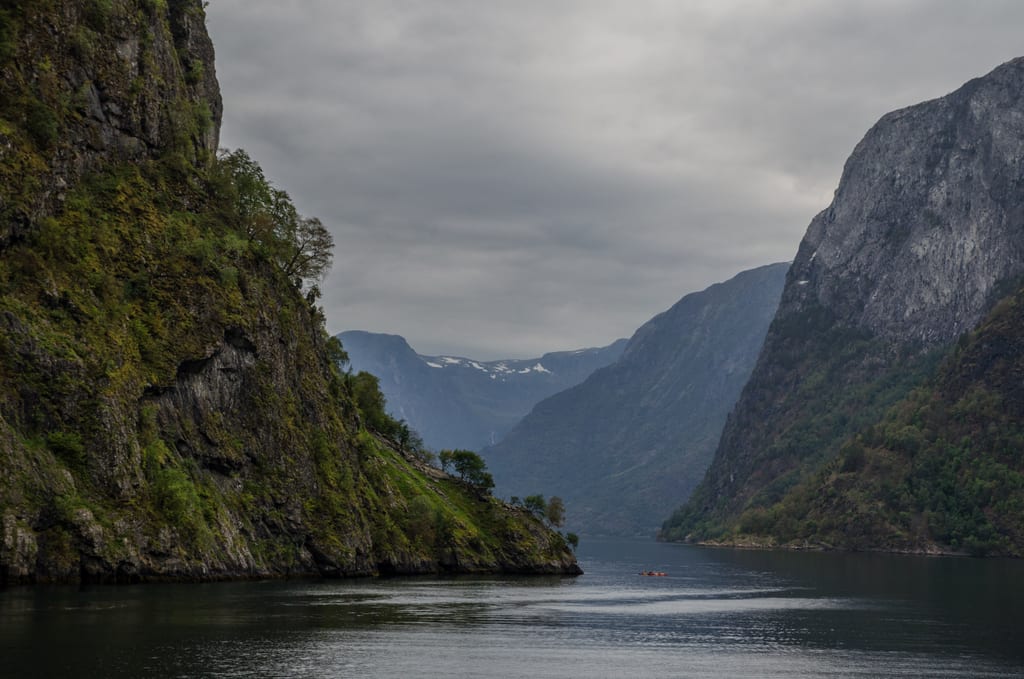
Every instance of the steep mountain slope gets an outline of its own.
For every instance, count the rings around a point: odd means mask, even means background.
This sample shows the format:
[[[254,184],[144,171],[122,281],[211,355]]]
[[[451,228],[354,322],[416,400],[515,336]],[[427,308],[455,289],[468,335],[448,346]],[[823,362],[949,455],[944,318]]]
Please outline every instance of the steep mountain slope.
[[[426,445],[434,450],[460,448],[476,450],[496,442],[541,399],[577,384],[597,369],[613,362],[620,356],[626,344],[624,339],[602,348],[549,353],[539,358],[480,361],[458,357],[417,355],[401,336],[354,331],[337,335],[347,349],[352,371],[365,371],[378,376],[391,415],[403,419],[422,436]]]
[[[581,384],[542,401],[502,442],[484,452],[501,492],[522,495],[539,493],[559,495],[567,502],[569,526],[590,533],[653,534],[667,507],[683,501],[698,483],[711,458],[723,424],[752,369],[778,301],[788,264],[776,264],[741,273],[728,281],[687,296],[637,330],[618,361],[594,373]]]
[[[712,466],[692,500],[665,524],[664,535],[670,539],[722,536],[739,531],[742,512],[756,514],[776,503],[796,484],[835,457],[844,439],[878,421],[886,409],[923,380],[955,339],[976,324],[1024,271],[1024,200],[1024,59],[1015,59],[942,98],[888,114],[869,131],[848,160],[832,204],[811,222],[787,279],[781,303],[754,372],[726,426]]]
[[[341,348],[327,337],[314,293],[303,294],[280,257],[294,243],[287,229],[303,223],[283,193],[272,193],[281,221],[241,208],[262,175],[241,175],[216,157],[220,102],[200,1],[199,0],[0,3],[0,408],[0,582],[27,581],[197,579],[314,573],[327,575],[452,571],[574,572],[579,570],[563,539],[530,516],[422,463],[363,427],[347,380],[334,367]]]
[[[167,9],[164,2],[6,2],[0,3],[0,119],[0,245],[23,236],[32,224],[60,208],[70,188],[84,175],[117,162],[135,162],[163,158],[181,167],[187,162],[208,157],[216,151],[222,107],[214,66],[213,46],[206,32],[200,4],[177,0]]]
[[[1024,555],[1024,292],[1024,288],[1001,302],[975,332],[965,335],[934,377],[891,410],[881,422],[859,433],[844,445],[838,457],[773,508],[745,515],[741,528],[745,533],[779,543],[811,544],[852,549],[884,549],[897,551]]]

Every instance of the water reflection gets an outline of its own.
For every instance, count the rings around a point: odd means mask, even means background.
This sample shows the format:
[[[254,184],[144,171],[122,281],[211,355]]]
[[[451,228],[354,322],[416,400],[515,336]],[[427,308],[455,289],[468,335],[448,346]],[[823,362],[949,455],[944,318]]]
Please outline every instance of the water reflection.
[[[775,553],[710,550],[648,542],[589,540],[580,545],[586,575],[579,578],[477,578],[245,583],[89,588],[14,589],[0,594],[0,676],[446,676],[457,677],[786,676],[1008,676],[1024,672],[1024,652],[1018,640],[1024,619],[1024,569],[1020,562],[857,555]],[[639,570],[665,570],[664,578],[639,577]]]

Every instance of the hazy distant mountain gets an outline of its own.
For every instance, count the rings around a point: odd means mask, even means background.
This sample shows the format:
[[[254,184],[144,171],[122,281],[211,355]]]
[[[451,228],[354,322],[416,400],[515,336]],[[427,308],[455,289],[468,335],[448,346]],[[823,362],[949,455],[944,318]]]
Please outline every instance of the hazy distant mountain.
[[[557,494],[566,500],[570,528],[590,533],[653,534],[669,508],[682,502],[702,478],[714,452],[723,425],[755,363],[766,332],[778,304],[788,264],[774,264],[742,273],[730,280],[689,295],[638,329],[618,361],[594,373],[583,383],[540,402],[500,443],[484,452],[502,495]]]
[[[465,448],[476,450],[496,442],[542,398],[580,383],[595,370],[614,362],[622,353],[627,341],[623,338],[606,347],[549,353],[539,358],[481,361],[451,356],[426,356],[417,354],[401,336],[349,330],[338,335],[350,357],[352,370],[370,372],[378,377],[391,415],[404,420],[423,437],[425,443],[432,449]]]

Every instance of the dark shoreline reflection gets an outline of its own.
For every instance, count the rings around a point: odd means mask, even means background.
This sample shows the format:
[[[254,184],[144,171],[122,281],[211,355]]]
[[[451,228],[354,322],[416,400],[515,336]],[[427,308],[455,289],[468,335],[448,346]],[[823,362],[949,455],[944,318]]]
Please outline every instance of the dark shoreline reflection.
[[[1007,676],[1024,673],[1024,564],[1018,561],[935,558],[866,554],[764,552],[698,548],[634,540],[594,539],[582,541],[579,554],[586,574],[578,578],[467,577],[366,579],[350,581],[279,581],[178,585],[13,588],[0,593],[0,676],[168,676],[452,676],[456,677],[777,676]],[[666,571],[667,577],[640,577],[641,570]]]

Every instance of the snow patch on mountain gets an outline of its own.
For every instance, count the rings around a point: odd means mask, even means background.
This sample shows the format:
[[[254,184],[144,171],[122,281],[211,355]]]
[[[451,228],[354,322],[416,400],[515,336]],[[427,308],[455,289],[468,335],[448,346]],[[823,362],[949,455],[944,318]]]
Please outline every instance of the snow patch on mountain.
[[[418,355],[421,360],[428,366],[432,368],[442,368],[455,367],[470,368],[486,373],[493,379],[502,378],[513,375],[525,375],[533,373],[544,374],[553,374],[553,372],[538,361],[531,364],[531,360],[513,361],[505,360],[490,362],[482,362],[471,359],[447,356],[428,356]],[[581,350],[572,354],[576,354],[593,350]]]

